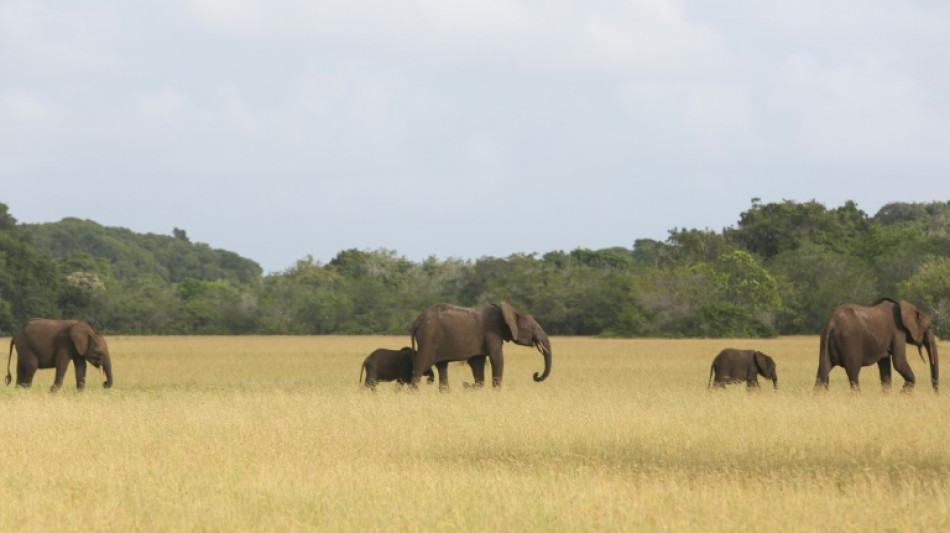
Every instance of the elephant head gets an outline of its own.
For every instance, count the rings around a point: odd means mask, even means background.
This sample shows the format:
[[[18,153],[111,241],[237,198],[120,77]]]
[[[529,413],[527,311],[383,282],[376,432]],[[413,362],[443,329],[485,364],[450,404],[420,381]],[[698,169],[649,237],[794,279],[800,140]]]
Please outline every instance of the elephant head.
[[[919,355],[923,361],[921,349],[925,348],[928,354],[933,390],[938,391],[939,366],[936,339],[933,329],[931,317],[909,302],[902,300],[899,303],[899,325],[907,335],[907,342],[917,347]]]
[[[753,354],[753,359],[759,374],[773,382],[773,386],[777,391],[777,378],[776,365],[773,359],[769,356],[756,350]]]
[[[534,380],[538,382],[545,380],[551,371],[552,352],[549,338],[547,334],[530,314],[518,312],[515,308],[503,300],[500,304],[505,323],[510,331],[510,338],[505,339],[524,346],[535,346],[544,357],[544,369],[542,374],[534,373]]]
[[[96,368],[101,368],[105,374],[107,380],[102,384],[106,388],[110,388],[113,383],[113,375],[108,346],[105,340],[91,325],[86,322],[79,321],[69,327],[69,335],[77,353]]]

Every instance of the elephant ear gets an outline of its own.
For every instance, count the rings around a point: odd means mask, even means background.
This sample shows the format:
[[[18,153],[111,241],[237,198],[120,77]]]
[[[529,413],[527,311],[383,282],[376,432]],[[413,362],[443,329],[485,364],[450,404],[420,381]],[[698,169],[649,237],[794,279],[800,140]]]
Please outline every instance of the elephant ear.
[[[85,356],[89,349],[90,340],[93,333],[91,326],[84,322],[77,322],[70,327],[69,332],[70,337],[74,345],[76,350],[80,355]]]
[[[760,356],[765,355],[758,351],[752,351],[752,359],[753,363],[757,370],[760,374],[764,374],[764,369],[762,365],[763,361],[760,361]]]
[[[899,302],[900,314],[903,327],[913,341],[913,344],[919,346],[923,341],[923,336],[924,332],[919,321],[919,312],[915,306],[909,302],[902,300]]]
[[[518,318],[518,312],[509,304],[505,301],[501,301],[500,306],[503,316],[505,322],[511,331],[512,339],[516,339],[519,337]]]

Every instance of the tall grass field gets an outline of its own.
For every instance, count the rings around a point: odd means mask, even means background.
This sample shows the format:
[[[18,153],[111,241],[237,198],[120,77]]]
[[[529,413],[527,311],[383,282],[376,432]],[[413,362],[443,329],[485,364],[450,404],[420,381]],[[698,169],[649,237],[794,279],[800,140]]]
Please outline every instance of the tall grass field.
[[[895,389],[883,394],[875,366],[862,369],[862,392],[851,393],[843,369],[833,369],[828,393],[813,392],[818,356],[818,337],[790,337],[766,340],[627,340],[554,337],[552,375],[540,384],[531,379],[544,365],[536,350],[506,343],[504,385],[499,389],[465,390],[472,373],[464,363],[449,365],[451,392],[423,383],[416,392],[398,392],[394,383],[381,383],[375,395],[358,384],[361,360],[376,347],[401,348],[408,337],[109,337],[116,385],[107,391],[93,370],[84,393],[76,393],[72,365],[61,392],[49,394],[53,370],[38,371],[32,389],[0,388],[0,531],[613,531],[950,531],[950,396],[933,394],[926,365],[908,348],[919,384],[913,394],[900,394],[901,377],[894,371]],[[712,393],[707,388],[711,360],[723,347],[756,348],[776,358],[779,390],[763,379],[761,391],[749,393],[743,384]],[[940,343],[940,355],[950,356],[950,343]]]

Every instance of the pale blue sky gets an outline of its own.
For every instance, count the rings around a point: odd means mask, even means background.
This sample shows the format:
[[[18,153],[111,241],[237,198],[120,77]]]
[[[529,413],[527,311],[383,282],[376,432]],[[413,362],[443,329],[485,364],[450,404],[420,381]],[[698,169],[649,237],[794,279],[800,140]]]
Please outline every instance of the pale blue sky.
[[[70,215],[141,232],[167,233],[179,226],[193,239],[255,259],[268,271],[284,270],[308,254],[325,263],[344,248],[389,248],[411,259],[481,256],[632,245],[637,238],[665,239],[674,227],[721,229],[735,224],[751,201],[817,200],[832,208],[850,199],[871,215],[888,201],[950,201],[950,83],[945,55],[950,48],[950,4],[930,1],[600,1],[417,0],[413,1],[209,0],[158,2],[4,0],[0,7],[0,198],[20,222],[51,222]]]

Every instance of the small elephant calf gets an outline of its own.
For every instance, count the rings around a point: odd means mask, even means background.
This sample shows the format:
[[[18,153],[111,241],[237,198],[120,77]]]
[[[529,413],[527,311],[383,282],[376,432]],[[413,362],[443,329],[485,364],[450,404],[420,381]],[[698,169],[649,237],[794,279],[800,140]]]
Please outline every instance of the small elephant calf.
[[[727,383],[747,382],[748,389],[759,388],[757,377],[760,375],[772,381],[775,389],[777,389],[777,378],[775,362],[771,357],[761,352],[753,350],[743,350],[728,348],[721,351],[712,362],[710,373],[710,386],[723,389]]]
[[[359,381],[363,382],[363,376],[364,370],[366,375],[365,386],[374,391],[378,382],[386,382],[395,381],[400,385],[410,383],[412,379],[413,363],[415,353],[410,347],[404,347],[399,350],[395,350],[379,348],[366,357],[362,364]],[[424,374],[428,378],[427,383],[432,383],[435,375],[430,367]]]

